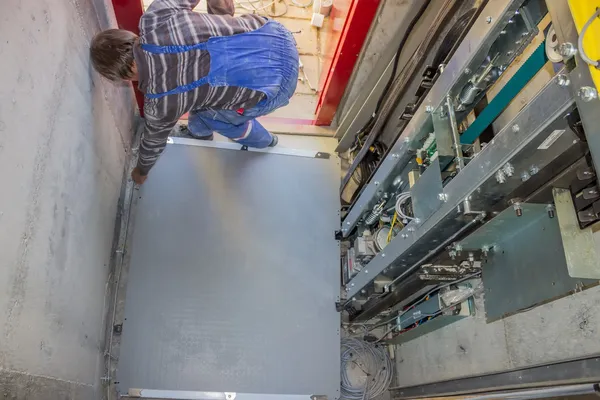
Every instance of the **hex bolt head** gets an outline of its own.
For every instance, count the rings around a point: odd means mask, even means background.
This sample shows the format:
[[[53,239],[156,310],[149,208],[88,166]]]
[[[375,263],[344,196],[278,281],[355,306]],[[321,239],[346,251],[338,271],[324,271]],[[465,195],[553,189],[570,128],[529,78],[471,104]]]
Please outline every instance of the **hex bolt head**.
[[[502,171],[503,171],[506,176],[509,177],[513,176],[514,172],[514,168],[511,163],[506,163],[503,167]]]
[[[379,186],[380,182],[378,181],[374,181],[374,185],[377,186]]]
[[[535,165],[531,165],[533,166],[530,166],[529,171],[530,175],[536,175],[539,171],[539,167]]]
[[[517,202],[516,201],[513,205],[513,209],[515,210],[516,216],[521,217],[523,213],[522,206],[521,208],[521,203]]]
[[[521,130],[520,129],[519,125],[515,124],[516,125],[513,125],[511,129],[512,129],[512,132],[517,133]]]
[[[438,195],[438,199],[441,201],[446,202],[448,201],[448,194],[444,193],[439,193]]]
[[[581,87],[578,91],[578,96],[585,102],[589,102],[598,98],[598,93],[596,89],[592,87],[588,86],[583,86],[585,87]]]
[[[521,180],[524,182],[530,179],[531,177],[531,176],[528,171],[523,171],[521,174]]]
[[[574,56],[577,52],[576,48],[573,44],[569,42],[561,43],[558,47],[558,53],[562,56],[566,58],[570,58]]]
[[[491,24],[493,20],[494,19],[490,16],[487,16],[486,19],[486,23]]]
[[[570,78],[565,74],[560,74],[558,75],[557,76],[557,84],[562,87],[566,87],[569,86],[570,82]]]
[[[428,113],[433,113],[434,109],[433,106],[429,105],[426,105],[425,110]]]

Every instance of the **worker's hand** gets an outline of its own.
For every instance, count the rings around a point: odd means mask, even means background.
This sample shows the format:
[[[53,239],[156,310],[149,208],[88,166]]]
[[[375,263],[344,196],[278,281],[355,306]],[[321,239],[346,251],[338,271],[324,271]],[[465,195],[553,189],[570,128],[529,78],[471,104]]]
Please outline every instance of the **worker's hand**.
[[[131,175],[131,176],[133,180],[136,184],[141,185],[146,181],[147,177],[147,175],[143,175],[141,171],[138,167],[135,167],[132,172]]]

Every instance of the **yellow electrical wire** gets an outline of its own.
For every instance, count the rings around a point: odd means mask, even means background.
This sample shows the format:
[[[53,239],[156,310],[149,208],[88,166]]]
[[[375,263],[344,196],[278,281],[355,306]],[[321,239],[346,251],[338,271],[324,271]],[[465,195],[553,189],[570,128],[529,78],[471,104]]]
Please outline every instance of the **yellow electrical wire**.
[[[388,244],[391,240],[393,229],[395,225],[397,218],[397,212],[395,212],[392,221],[390,229],[387,236],[387,242]]]

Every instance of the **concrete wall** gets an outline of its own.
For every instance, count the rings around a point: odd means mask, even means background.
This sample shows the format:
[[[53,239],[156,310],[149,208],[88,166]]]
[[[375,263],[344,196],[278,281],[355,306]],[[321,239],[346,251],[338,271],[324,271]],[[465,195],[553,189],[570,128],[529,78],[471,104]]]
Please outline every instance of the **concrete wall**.
[[[0,186],[0,397],[7,399],[47,400],[62,399],[94,399],[102,391],[99,378],[103,371],[105,295],[109,274],[114,228],[127,148],[131,140],[134,106],[131,86],[117,87],[99,77],[91,68],[89,60],[89,42],[96,32],[115,23],[109,0],[58,0],[3,0],[0,14]]]

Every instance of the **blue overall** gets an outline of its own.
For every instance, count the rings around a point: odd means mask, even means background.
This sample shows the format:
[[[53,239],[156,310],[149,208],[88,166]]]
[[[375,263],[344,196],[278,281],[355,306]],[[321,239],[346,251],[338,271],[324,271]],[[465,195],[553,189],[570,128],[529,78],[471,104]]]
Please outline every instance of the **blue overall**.
[[[280,107],[287,105],[296,88],[298,75],[299,59],[294,39],[291,33],[278,22],[270,20],[258,30],[232,36],[212,37],[206,42],[193,45],[179,45],[161,46],[150,44],[142,44],[142,49],[151,53],[178,53],[205,49],[210,55],[210,70],[208,75],[197,81],[177,87],[164,93],[146,94],[147,98],[158,98],[173,94],[184,93],[206,84],[213,86],[232,86],[243,87],[261,92],[266,96],[254,107],[244,110],[214,110],[210,109],[194,110],[189,113],[188,126],[192,135],[197,137],[208,136],[215,131],[248,147],[266,148],[274,138],[255,118],[269,113]]]

